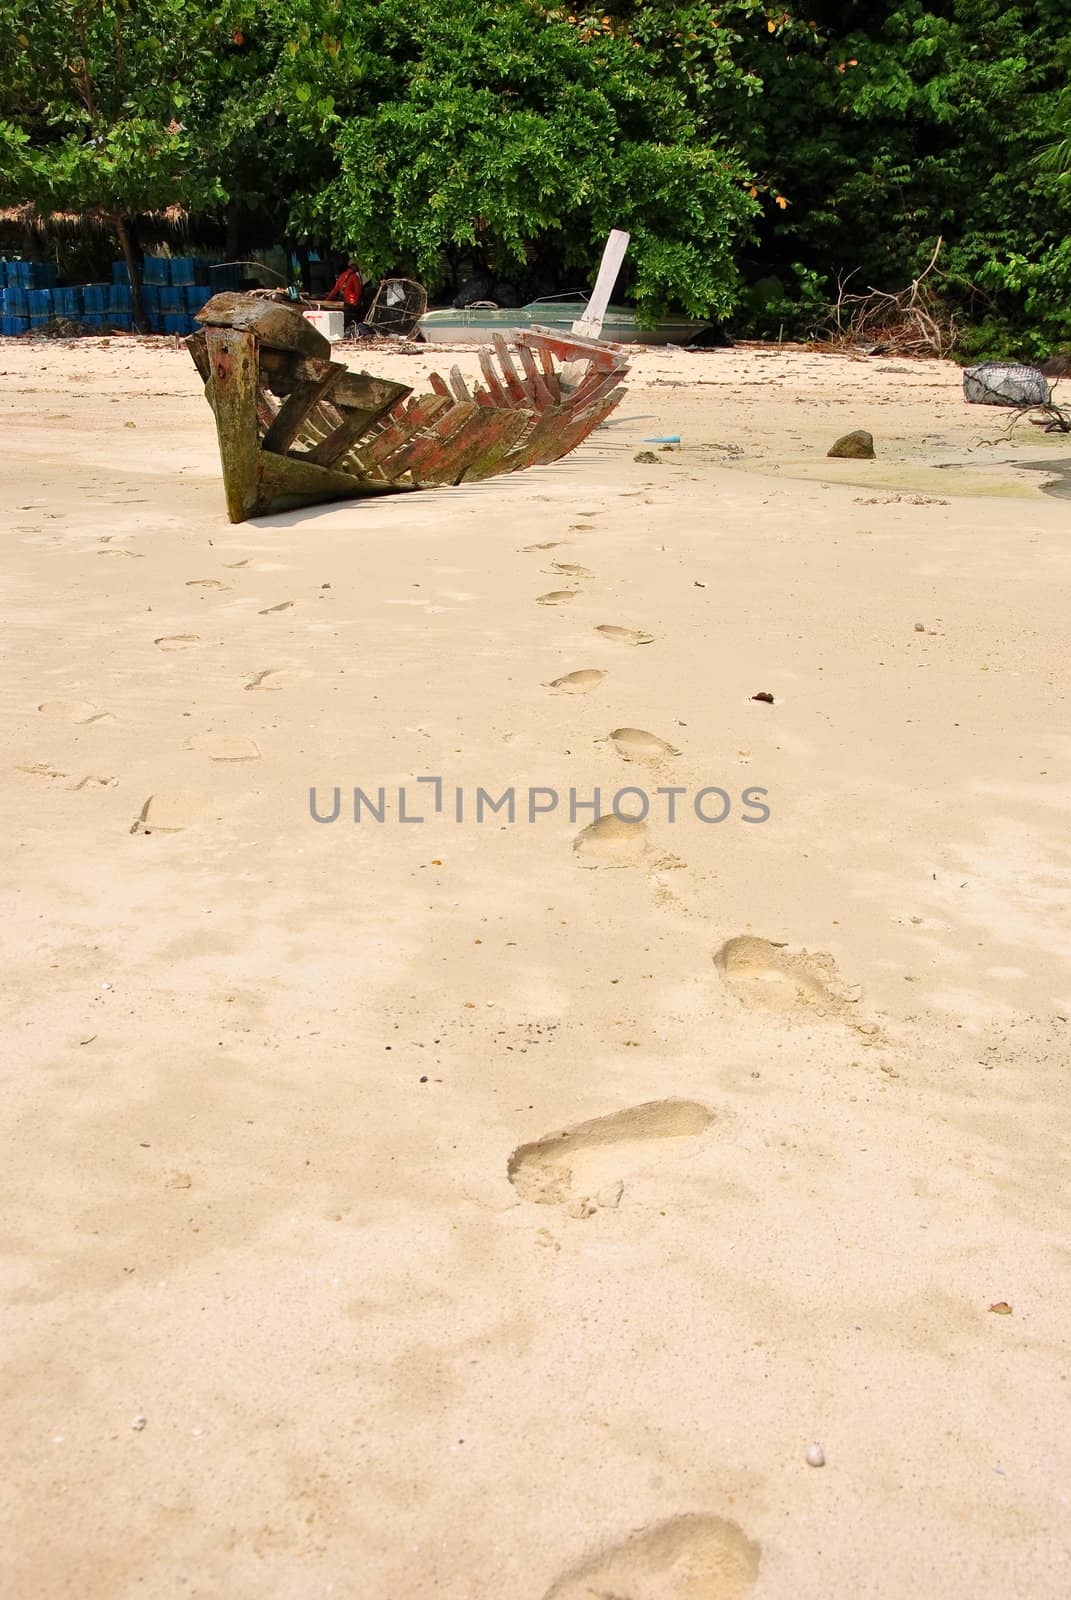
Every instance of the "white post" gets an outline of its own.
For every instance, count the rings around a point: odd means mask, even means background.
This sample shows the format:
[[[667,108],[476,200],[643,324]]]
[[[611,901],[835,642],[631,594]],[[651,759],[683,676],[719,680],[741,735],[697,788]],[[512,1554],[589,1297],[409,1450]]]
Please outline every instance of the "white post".
[[[582,317],[572,325],[572,334],[597,339],[601,332],[603,322],[630,240],[629,232],[615,229],[610,233],[605,246],[597,279],[591,298]]]

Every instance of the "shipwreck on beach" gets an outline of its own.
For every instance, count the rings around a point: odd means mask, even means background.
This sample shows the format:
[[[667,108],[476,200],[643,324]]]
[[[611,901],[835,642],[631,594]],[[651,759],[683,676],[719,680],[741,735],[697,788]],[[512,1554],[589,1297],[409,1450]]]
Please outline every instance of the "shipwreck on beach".
[[[537,329],[496,337],[492,348],[479,351],[482,380],[469,387],[456,365],[447,378],[431,373],[428,393],[414,394],[412,387],[351,369],[331,359],[331,346],[293,303],[228,292],[213,297],[197,315],[203,329],[186,339],[216,421],[228,513],[232,522],[315,503],[430,487],[468,483],[559,460],[586,438],[619,404],[628,367],[620,349],[597,340]]]

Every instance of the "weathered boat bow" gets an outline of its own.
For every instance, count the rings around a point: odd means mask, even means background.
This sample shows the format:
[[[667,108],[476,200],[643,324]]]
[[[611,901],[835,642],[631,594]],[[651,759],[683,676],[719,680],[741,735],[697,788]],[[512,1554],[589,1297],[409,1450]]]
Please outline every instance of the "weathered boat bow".
[[[215,415],[229,517],[233,521],[329,500],[472,482],[560,459],[587,437],[620,402],[628,367],[618,347],[536,328],[494,340],[494,351],[480,350],[481,380],[470,389],[456,365],[447,378],[432,373],[428,393],[415,395],[409,386],[357,372],[331,359],[331,345],[292,304],[236,294],[218,294],[197,315],[204,328],[186,341]]]

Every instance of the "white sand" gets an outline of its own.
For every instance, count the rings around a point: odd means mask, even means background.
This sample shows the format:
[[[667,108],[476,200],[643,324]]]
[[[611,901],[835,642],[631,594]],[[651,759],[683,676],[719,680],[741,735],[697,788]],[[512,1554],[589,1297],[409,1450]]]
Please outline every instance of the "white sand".
[[[794,1596],[1063,1599],[1069,1592],[1068,1035],[1067,653],[1069,510],[1022,461],[1068,462],[1071,445],[962,403],[953,367],[739,351],[642,354],[615,422],[563,463],[476,488],[329,507],[232,528],[225,522],[211,417],[185,352],[115,340],[108,346],[3,344],[5,964],[7,1593],[36,1599],[721,1600]],[[734,810],[719,826],[656,799],[643,836],[569,821],[568,792],[722,786]],[[536,821],[454,819],[454,790],[557,787],[563,806]],[[875,432],[877,462],[828,462],[826,446],[852,426]],[[387,821],[347,821],[352,786],[389,789]],[[456,355],[372,356],[374,371],[414,376]],[[737,797],[748,785],[768,790],[769,821],[744,824]],[[307,800],[338,785],[342,819],[317,826]],[[648,436],[680,432],[682,448],[637,465]],[[599,625],[648,631],[640,647],[597,633]],[[425,823],[398,822],[396,785]]]

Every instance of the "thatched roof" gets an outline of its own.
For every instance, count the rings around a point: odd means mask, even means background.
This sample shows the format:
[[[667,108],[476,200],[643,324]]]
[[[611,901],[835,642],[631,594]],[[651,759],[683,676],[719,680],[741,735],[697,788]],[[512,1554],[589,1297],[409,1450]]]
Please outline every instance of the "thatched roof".
[[[111,234],[113,225],[111,217],[99,208],[80,211],[43,211],[32,204],[27,203],[20,206],[0,208],[0,226],[16,227],[55,239],[72,239],[89,235]],[[139,236],[160,239],[186,238],[190,230],[191,215],[184,207],[173,205],[161,210],[140,215],[136,220]]]

